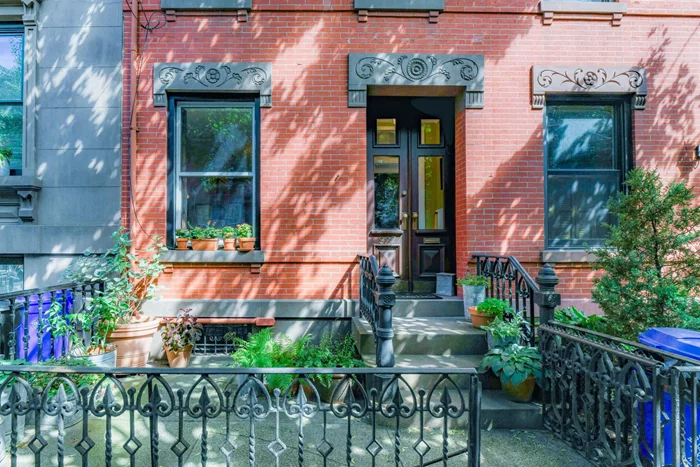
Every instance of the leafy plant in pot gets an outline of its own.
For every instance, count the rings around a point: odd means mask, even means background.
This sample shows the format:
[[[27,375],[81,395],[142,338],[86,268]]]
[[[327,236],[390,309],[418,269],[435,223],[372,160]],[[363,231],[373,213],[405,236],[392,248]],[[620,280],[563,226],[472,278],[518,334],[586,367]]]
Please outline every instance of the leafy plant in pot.
[[[486,292],[489,282],[488,278],[484,276],[472,276],[468,274],[468,275],[458,280],[458,285],[462,287],[465,318],[466,321],[471,321],[471,316],[469,313],[469,307],[477,306],[486,299]]]
[[[222,234],[224,246],[224,250],[228,251],[232,251],[236,250],[236,228],[230,226],[226,226],[222,228]]]
[[[188,243],[190,239],[190,234],[189,230],[185,229],[176,229],[176,242],[178,250],[188,250]]]
[[[542,374],[541,356],[537,348],[515,344],[502,347],[493,347],[484,357],[478,369],[482,372],[492,370],[500,379],[505,394],[508,399],[518,402],[530,402],[535,386],[541,380]]]
[[[523,335],[522,328],[525,321],[520,313],[516,313],[509,316],[504,315],[496,318],[490,325],[482,326],[481,329],[487,331],[487,340],[489,349],[499,346],[505,346],[513,344],[521,344]]]
[[[235,229],[237,239],[238,237],[239,250],[243,252],[254,251],[256,239],[253,234],[252,226],[246,223],[242,224],[238,224]]]
[[[207,226],[203,228],[199,227],[190,228],[191,242],[193,250],[202,251],[210,251],[218,249],[219,239],[221,236],[221,229],[216,228],[211,225],[211,221],[208,221]]]
[[[507,313],[514,313],[507,301],[493,298],[487,298],[482,303],[477,306],[469,307],[469,312],[471,316],[473,326],[476,328],[481,328],[490,324],[498,317],[502,317]]]
[[[13,154],[13,150],[9,147],[4,144],[0,144],[0,176],[10,176],[10,160]]]
[[[202,334],[202,325],[197,322],[197,318],[191,315],[192,309],[181,309],[174,319],[166,319],[162,325],[160,331],[169,364],[171,368],[185,368],[188,366],[192,352]]]
[[[158,288],[157,281],[164,268],[160,262],[160,252],[166,250],[159,237],[155,237],[152,244],[141,254],[131,251],[131,241],[127,230],[121,227],[113,235],[115,243],[111,249],[102,255],[94,255],[87,253],[72,264],[65,275],[71,282],[103,281],[105,290],[95,292],[95,296],[90,300],[91,306],[101,308],[95,312],[102,316],[114,316],[114,327],[107,333],[106,344],[114,344],[117,349],[116,366],[121,367],[142,367],[147,363],[150,353],[151,341],[160,323],[158,319],[145,316],[140,312],[145,301],[156,299]]]

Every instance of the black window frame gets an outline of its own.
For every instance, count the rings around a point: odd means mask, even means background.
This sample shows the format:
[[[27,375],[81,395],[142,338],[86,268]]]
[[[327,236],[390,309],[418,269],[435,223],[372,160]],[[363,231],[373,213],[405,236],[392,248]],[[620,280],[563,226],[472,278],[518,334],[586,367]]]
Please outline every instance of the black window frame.
[[[616,141],[618,157],[616,162],[618,167],[618,191],[624,191],[624,181],[628,172],[634,168],[633,113],[633,96],[625,94],[621,95],[607,94],[553,94],[546,96],[545,105],[543,113],[543,155],[544,177],[544,212],[545,250],[584,250],[587,246],[594,247],[604,246],[596,244],[586,244],[587,240],[577,242],[570,240],[563,241],[551,238],[549,230],[549,188],[548,180],[550,172],[563,173],[574,173],[584,171],[593,172],[607,171],[610,169],[548,169],[549,160],[547,147],[548,115],[548,106],[565,105],[612,105],[614,109],[613,125],[616,125],[617,135]]]
[[[24,152],[25,146],[25,118],[25,60],[25,29],[23,24],[19,23],[0,23],[0,36],[9,35],[22,35],[22,58],[21,62],[22,69],[21,76],[20,91],[21,95],[19,100],[0,100],[0,106],[17,106],[21,108],[22,118],[21,145],[20,170],[10,168],[10,175],[22,175],[25,164],[25,156]]]
[[[256,94],[243,94],[181,93],[168,93],[167,176],[167,220],[166,245],[170,248],[176,248],[175,232],[176,198],[179,194],[177,186],[178,182],[176,174],[176,151],[175,144],[177,140],[176,133],[177,116],[179,103],[214,103],[219,104],[234,103],[252,103],[254,116],[253,127],[253,155],[254,163],[253,172],[255,193],[253,201],[254,205],[254,223],[253,227],[256,239],[255,250],[261,250],[260,219],[260,132],[261,121],[260,108],[260,96]]]

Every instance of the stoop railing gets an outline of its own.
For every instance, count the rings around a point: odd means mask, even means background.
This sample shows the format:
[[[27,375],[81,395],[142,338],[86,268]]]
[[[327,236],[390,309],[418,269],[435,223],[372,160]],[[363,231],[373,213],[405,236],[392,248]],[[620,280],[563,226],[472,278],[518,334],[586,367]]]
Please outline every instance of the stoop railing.
[[[121,465],[182,466],[185,462],[203,465],[249,466],[262,465],[389,465],[420,466],[437,464],[479,467],[481,384],[474,369],[383,368],[327,369],[159,368],[118,368],[119,379],[111,368],[24,366],[4,366],[0,392],[4,401],[0,408],[0,430],[6,430],[10,457],[11,465]],[[408,383],[407,374],[435,374],[434,382],[419,390]],[[314,377],[318,375],[339,376],[329,396],[320,397],[323,388]],[[52,373],[45,387],[30,387],[24,378],[31,373]],[[72,379],[77,375],[100,375],[98,382],[77,389]],[[456,375],[468,375],[469,389],[464,393],[452,379]],[[288,382],[280,389],[270,390],[268,382],[288,374]],[[368,381],[379,375],[389,378],[381,390]],[[460,450],[449,455],[450,448]]]
[[[393,346],[393,308],[396,303],[396,297],[392,289],[396,280],[390,268],[385,265],[380,269],[375,255],[359,255],[360,269],[360,316],[366,320],[370,325],[374,335],[376,364],[377,367],[390,368],[395,366],[395,358]]]

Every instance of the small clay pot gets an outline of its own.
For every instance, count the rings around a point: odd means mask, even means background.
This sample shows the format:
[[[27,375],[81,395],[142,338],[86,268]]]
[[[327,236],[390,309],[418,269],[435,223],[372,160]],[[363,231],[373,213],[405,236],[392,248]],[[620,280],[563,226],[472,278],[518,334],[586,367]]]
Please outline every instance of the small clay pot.
[[[181,352],[175,353],[169,350],[167,346],[164,346],[169,365],[172,368],[184,368],[188,367],[192,352],[193,348],[192,345],[186,345]]]
[[[239,247],[239,251],[244,252],[253,251],[255,247],[256,238],[238,238]]]
[[[226,238],[223,240],[224,246],[224,250],[229,251],[235,251],[236,249],[236,238]]]
[[[218,249],[218,239],[192,239],[192,249],[198,251],[213,251]]]
[[[490,315],[478,313],[476,305],[469,308],[469,313],[471,317],[473,327],[478,329],[484,326],[488,326],[495,320],[496,316],[494,315]]]
[[[176,238],[177,249],[180,250],[187,250],[188,248],[188,238]]]

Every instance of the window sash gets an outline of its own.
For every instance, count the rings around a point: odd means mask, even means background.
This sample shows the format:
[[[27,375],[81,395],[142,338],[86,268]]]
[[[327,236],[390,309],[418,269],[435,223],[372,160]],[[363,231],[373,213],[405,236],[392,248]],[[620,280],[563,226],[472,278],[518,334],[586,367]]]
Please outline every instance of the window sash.
[[[632,148],[629,141],[631,136],[631,115],[628,103],[619,97],[603,96],[556,96],[546,102],[548,106],[567,105],[614,105],[613,126],[615,159],[613,163],[615,168],[555,168],[549,169],[549,157],[547,145],[547,133],[548,129],[547,108],[545,107],[544,116],[543,149],[545,194],[544,198],[545,208],[545,242],[546,248],[561,249],[579,249],[585,246],[602,246],[603,239],[578,238],[566,239],[552,236],[550,230],[550,210],[551,206],[550,197],[549,176],[574,176],[581,173],[581,178],[585,179],[597,174],[617,177],[618,190],[622,190],[625,173],[631,168],[631,160]],[[569,230],[573,229],[573,224]]]
[[[25,74],[24,65],[25,54],[24,47],[25,47],[24,26],[15,24],[0,24],[0,36],[22,36],[21,72],[20,87],[20,97],[17,99],[0,99],[0,104],[8,105],[15,104],[22,105],[24,101],[24,72]]]
[[[258,129],[258,122],[255,116],[256,103],[252,102],[222,101],[182,101],[176,103],[175,109],[176,113],[174,135],[174,158],[173,162],[174,174],[176,182],[174,188],[174,213],[173,232],[179,228],[184,218],[182,202],[182,179],[187,178],[203,178],[212,177],[232,179],[252,180],[252,199],[253,205],[251,219],[252,219],[253,235],[257,237],[258,213],[258,199],[257,186],[258,160],[256,152],[258,147],[257,135]],[[252,145],[254,153],[252,159],[252,172],[203,172],[181,171],[182,134],[183,130],[182,121],[182,110],[187,108],[198,108],[202,109],[221,108],[245,108],[252,109],[254,115],[251,121],[252,127]]]

